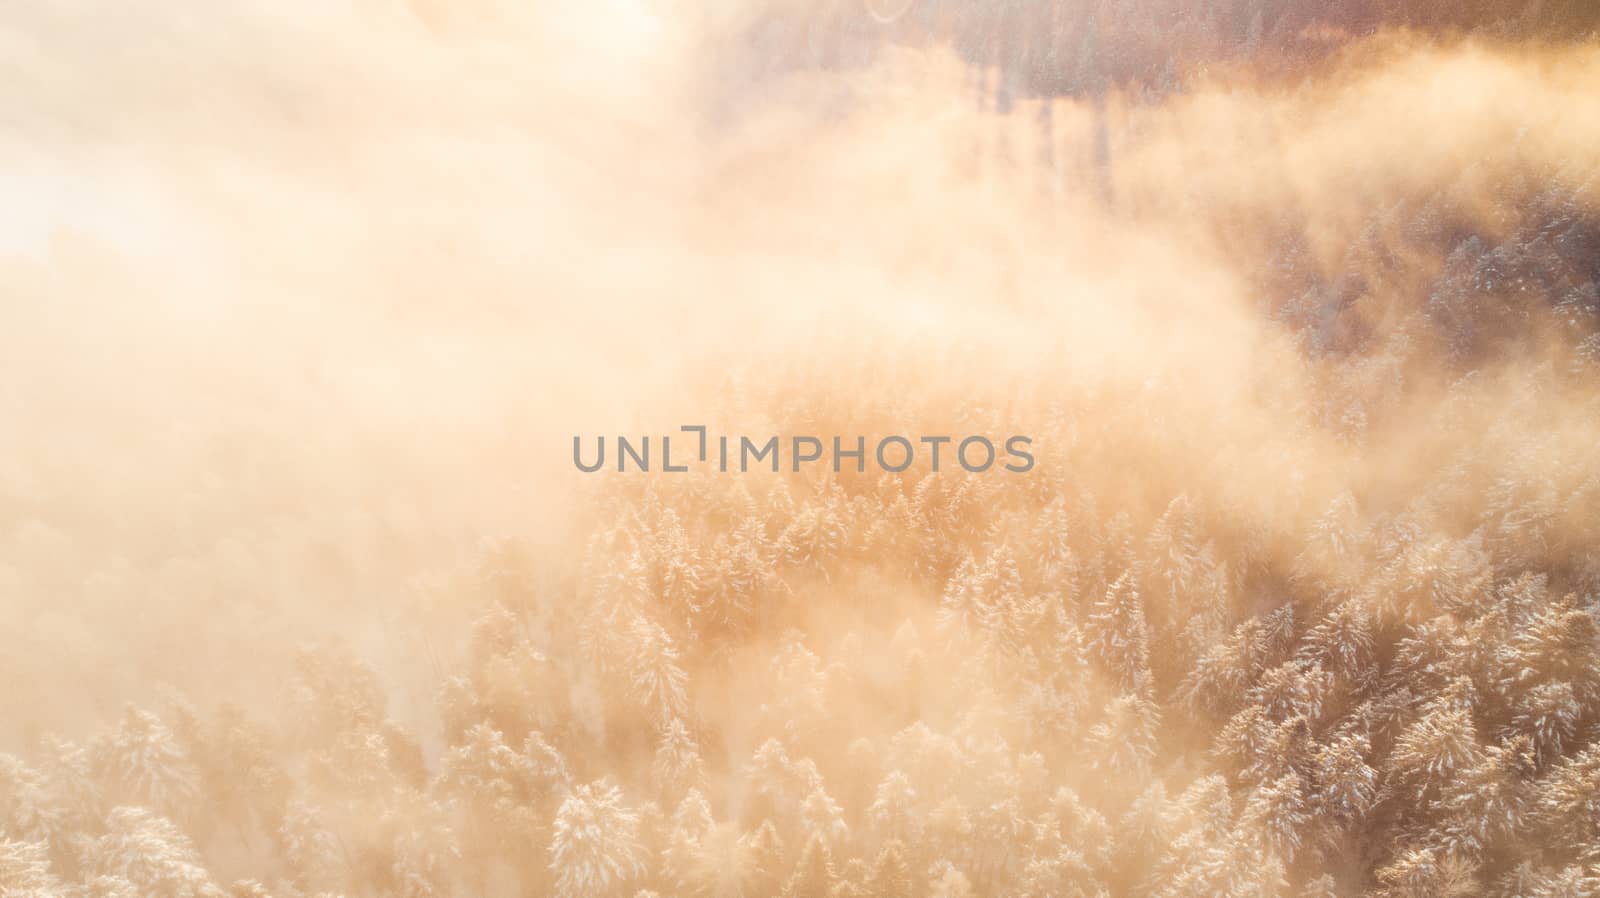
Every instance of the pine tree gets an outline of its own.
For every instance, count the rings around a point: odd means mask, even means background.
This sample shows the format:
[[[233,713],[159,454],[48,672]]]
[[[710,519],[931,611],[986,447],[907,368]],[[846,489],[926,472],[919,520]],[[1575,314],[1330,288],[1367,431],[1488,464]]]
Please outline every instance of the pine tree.
[[[62,835],[66,824],[66,811],[60,807],[47,779],[13,756],[0,754],[0,837],[48,844]]]
[[[1445,827],[1449,835],[1448,847],[1468,856],[1481,856],[1494,843],[1521,830],[1526,823],[1530,808],[1530,796],[1526,777],[1533,770],[1534,758],[1526,739],[1514,739],[1505,746],[1491,745],[1486,747],[1479,761],[1463,773],[1459,780],[1451,784],[1442,798],[1441,809],[1446,816]]]
[[[878,853],[866,884],[866,890],[870,898],[913,898],[916,889],[910,867],[905,858],[902,844],[897,840],[890,839]]]
[[[1178,687],[1177,697],[1193,713],[1229,714],[1235,712],[1250,686],[1269,658],[1269,638],[1261,620],[1251,619],[1240,624],[1226,640],[1218,643],[1202,654]]]
[[[675,795],[702,786],[705,780],[703,765],[698,747],[681,718],[674,717],[662,726],[652,766],[652,772],[657,788],[665,795]]]
[[[288,687],[288,698],[296,733],[305,744],[326,745],[348,729],[369,729],[377,726],[385,716],[386,699],[377,677],[370,667],[356,658],[346,647],[305,648],[296,655],[293,674]]]
[[[1595,846],[1600,844],[1600,745],[1591,745],[1579,753],[1564,759],[1546,774],[1536,786],[1535,809],[1542,831],[1554,844],[1571,854],[1581,854],[1594,861]]]
[[[1159,722],[1159,711],[1154,703],[1137,695],[1124,694],[1113,700],[1107,708],[1104,718],[1090,729],[1088,747],[1095,765],[1127,779],[1128,783],[1138,783],[1147,775],[1156,751],[1156,733]]]
[[[97,742],[92,751],[95,774],[115,800],[146,806],[163,813],[181,814],[189,811],[198,795],[198,773],[189,757],[168,728],[154,715],[129,705],[125,708],[117,732]]]
[[[1290,772],[1274,781],[1257,786],[1252,792],[1241,814],[1240,823],[1260,838],[1262,846],[1273,856],[1292,863],[1302,851],[1307,829],[1312,819],[1301,780],[1297,773]]]
[[[449,825],[444,809],[420,795],[411,794],[388,808],[381,823],[394,834],[389,853],[391,860],[389,875],[400,898],[444,898],[455,891],[454,872],[459,866],[461,854],[454,830]]]
[[[556,889],[561,898],[582,898],[613,894],[626,883],[644,873],[639,814],[624,805],[621,789],[605,780],[576,787],[557,811],[550,851],[550,867],[557,877]]]
[[[1481,760],[1482,750],[1477,740],[1476,729],[1468,713],[1458,708],[1440,708],[1422,716],[1399,736],[1390,758],[1389,767],[1397,787],[1403,790],[1414,807],[1421,809],[1435,801],[1450,783]]]
[[[1247,700],[1261,707],[1267,717],[1274,720],[1283,720],[1298,716],[1314,724],[1322,717],[1325,705],[1330,701],[1333,691],[1332,677],[1317,663],[1290,661],[1263,672],[1255,686],[1248,691]]]
[[[813,834],[808,841],[795,869],[784,885],[781,898],[829,898],[836,883],[836,876],[827,846],[821,834]]]
[[[690,894],[700,890],[696,888],[703,845],[713,832],[714,824],[709,804],[699,790],[691,789],[677,805],[671,820],[671,831],[662,859],[663,874],[678,885],[679,893]]]
[[[1191,601],[1191,593],[1199,581],[1203,567],[1198,525],[1193,505],[1186,495],[1181,494],[1171,500],[1146,539],[1142,553],[1141,566],[1146,587],[1144,593],[1153,599],[1158,619],[1164,623],[1166,632],[1173,632],[1181,628],[1181,617],[1194,612],[1195,602]]]
[[[819,784],[809,792],[800,809],[801,822],[805,830],[810,836],[822,839],[825,844],[830,846],[840,844],[848,835],[848,827],[845,822],[842,810]]]
[[[1348,829],[1358,826],[1374,808],[1378,797],[1379,782],[1378,773],[1367,761],[1371,746],[1364,735],[1353,733],[1340,736],[1330,743],[1315,748],[1313,790],[1311,798],[1313,812],[1317,818],[1332,826]]]
[[[1138,693],[1150,689],[1150,635],[1141,598],[1131,574],[1125,572],[1108,587],[1103,598],[1096,602],[1091,612],[1085,629],[1091,646],[1124,691]]]
[[[1302,659],[1315,662],[1359,689],[1372,684],[1375,672],[1375,639],[1371,617],[1360,604],[1353,600],[1340,604],[1307,633],[1299,655]]]
[[[0,839],[0,894],[10,898],[64,898],[68,894],[51,870],[48,850],[42,842]]]
[[[635,700],[661,724],[684,715],[687,709],[687,676],[680,665],[678,652],[665,629],[640,614],[633,619],[628,669]]]
[[[918,822],[916,818],[917,794],[909,779],[901,770],[891,770],[876,788],[873,802],[868,809],[868,814],[878,831],[891,839],[914,838],[918,828]]]
[[[1576,736],[1580,719],[1585,711],[1571,683],[1553,680],[1519,691],[1513,699],[1509,724],[1505,729],[1505,738],[1523,737],[1527,741],[1540,768],[1547,766],[1560,758]]]
[[[465,741],[451,748],[444,758],[441,771],[435,783],[435,792],[457,806],[464,816],[463,827],[469,836],[467,844],[479,850],[513,852],[540,833],[538,817],[542,801],[550,785],[527,757],[506,745],[500,733],[487,724],[479,724],[467,733]]]
[[[297,884],[308,889],[333,887],[341,878],[345,864],[345,852],[338,835],[327,827],[318,809],[297,800],[290,800],[277,833],[279,852],[288,865]]]
[[[743,838],[750,858],[749,894],[756,896],[776,896],[780,892],[788,870],[786,849],[772,820],[764,820],[756,830]]]
[[[934,871],[928,893],[929,898],[972,898],[974,891],[967,876],[953,866],[946,863]]]
[[[140,808],[120,807],[112,810],[105,821],[106,830],[87,850],[87,867],[95,875],[118,877],[125,880],[145,895],[162,898],[223,898],[224,891],[212,882],[198,854],[186,836],[170,821]]]
[[[1470,861],[1458,855],[1436,849],[1414,848],[1400,852],[1392,862],[1376,871],[1376,878],[1384,887],[1381,893],[1386,898],[1467,898],[1478,893],[1479,887],[1476,868]]]

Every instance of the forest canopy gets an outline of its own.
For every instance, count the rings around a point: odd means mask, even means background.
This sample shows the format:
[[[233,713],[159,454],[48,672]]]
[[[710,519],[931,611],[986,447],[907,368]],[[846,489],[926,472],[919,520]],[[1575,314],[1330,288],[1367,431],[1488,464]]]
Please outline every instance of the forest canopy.
[[[1600,6],[1578,0],[1201,0],[554,1],[233,0],[176,8],[61,2],[0,9],[0,898],[1202,898],[1573,898],[1600,894]],[[572,435],[673,434],[685,420],[734,435],[983,435],[998,453],[994,470],[853,464],[582,473]],[[1026,474],[1000,470],[1014,434],[1031,437]]]

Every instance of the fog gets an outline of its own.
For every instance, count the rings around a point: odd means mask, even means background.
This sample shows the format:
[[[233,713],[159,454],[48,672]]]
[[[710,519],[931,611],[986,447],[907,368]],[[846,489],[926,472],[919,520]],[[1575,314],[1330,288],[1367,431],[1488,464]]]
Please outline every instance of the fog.
[[[1304,892],[1325,873],[1340,895],[1395,886],[1418,850],[1483,891],[1521,863],[1593,871],[1593,846],[1540,856],[1528,830],[1448,843],[1443,798],[1409,788],[1384,734],[1366,756],[1385,787],[1381,808],[1290,848],[1258,814],[1221,818],[1283,882],[1199,886],[1168,869],[1210,788],[1244,807],[1289,775],[1315,780],[1313,757],[1404,686],[1394,727],[1427,719],[1436,683],[1404,660],[1416,632],[1546,613],[1542,604],[1483,610],[1531,574],[1551,604],[1593,619],[1600,589],[1595,230],[1600,201],[1600,46],[1590,37],[1394,28],[1335,35],[1295,66],[1249,54],[1178,61],[1168,88],[1121,81],[1093,91],[1031,92],[904,3],[829,10],[738,2],[239,2],[133,9],[77,1],[14,6],[0,13],[0,670],[0,748],[39,768],[55,737],[96,745],[133,704],[162,716],[196,766],[207,742],[180,722],[229,704],[260,724],[291,801],[318,805],[346,847],[344,872],[313,872],[286,844],[282,793],[234,819],[206,776],[181,808],[106,785],[79,830],[104,840],[116,805],[142,805],[184,829],[217,885],[257,879],[275,894],[802,894],[789,877],[812,835],[859,890],[889,838],[906,843],[917,894],[1147,894]],[[1030,434],[1039,465],[1029,474],[583,474],[570,464],[572,436],[667,435],[687,423],[734,435]],[[1304,713],[1312,741],[1267,778],[1212,743],[1246,703],[1281,718],[1261,670],[1318,657],[1314,625],[1348,606],[1371,616],[1379,650],[1362,672],[1324,656],[1329,710]],[[551,799],[519,794],[532,835],[461,811],[449,759],[481,722],[531,758],[540,733],[571,773]],[[1543,744],[1512,691],[1472,706],[1484,752],[1534,733],[1528,783],[1548,783],[1600,733],[1591,633],[1532,679],[1576,691],[1567,737]],[[319,781],[316,760],[383,723],[416,742],[420,767],[405,799]],[[1060,832],[1094,885],[1030,893],[1029,826],[1069,787],[1120,835]],[[1191,700],[1209,652],[1289,607],[1289,642],[1211,705]],[[659,768],[675,721],[704,758],[697,782],[716,821],[683,860],[666,847],[685,786]],[[560,831],[606,775],[645,822],[636,836],[573,849]],[[305,723],[350,677],[305,686],[306,646],[372,671],[376,716]],[[398,872],[439,814],[461,861],[411,875],[363,872],[363,843]],[[91,850],[11,824],[5,838],[46,843],[62,882],[114,874]],[[925,803],[908,823],[868,813],[897,769]],[[788,846],[774,884],[746,871],[764,819]],[[1144,846],[1125,827],[1158,783],[1173,798]],[[909,756],[913,732],[936,733],[968,766]],[[1012,799],[1019,824],[943,821]],[[801,784],[794,798],[761,778],[775,763]],[[123,871],[135,894],[167,894]]]

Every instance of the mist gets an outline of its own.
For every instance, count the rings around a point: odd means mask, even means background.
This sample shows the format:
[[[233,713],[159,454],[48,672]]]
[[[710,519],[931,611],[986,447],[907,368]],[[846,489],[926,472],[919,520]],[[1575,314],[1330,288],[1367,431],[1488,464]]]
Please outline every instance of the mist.
[[[0,895],[668,896],[1582,895],[1597,889],[1600,710],[1600,173],[1600,45],[1585,11],[1561,5],[1299,9],[1298,3],[1070,4],[675,2],[238,2],[138,11],[68,1],[0,11],[0,678]],[[749,436],[1029,435],[1034,470],[864,472],[580,472],[570,463],[573,438],[676,434],[686,423]]]

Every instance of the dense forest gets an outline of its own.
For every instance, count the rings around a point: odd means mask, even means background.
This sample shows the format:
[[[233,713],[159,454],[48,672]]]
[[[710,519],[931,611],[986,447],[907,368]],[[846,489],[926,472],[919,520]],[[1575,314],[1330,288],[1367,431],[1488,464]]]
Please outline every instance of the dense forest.
[[[700,15],[643,0],[558,9],[558,4],[223,4],[101,20],[72,5],[0,11],[0,164],[17,207],[0,227],[0,896],[7,898],[978,898],[1575,898],[1600,894],[1600,4],[1581,2],[1211,0],[734,4]],[[727,434],[1028,434],[1034,470],[580,473],[567,464],[572,434],[667,433],[693,421]]]
[[[1600,30],[1600,8],[1584,0],[1539,0],[1523,3],[1500,0],[1351,0],[1335,3],[1300,0],[1012,0],[976,4],[962,0],[826,0],[818,4],[771,4],[747,23],[743,38],[754,48],[744,64],[758,69],[816,66],[843,69],[865,63],[883,46],[899,43],[947,43],[977,67],[997,73],[991,100],[1005,106],[1018,97],[1092,96],[1114,86],[1164,94],[1181,88],[1201,68],[1239,63],[1259,72],[1293,80],[1307,74],[1307,63],[1339,51],[1353,39],[1384,31],[1407,30],[1436,36],[1468,34],[1514,40],[1571,41],[1589,39]]]

